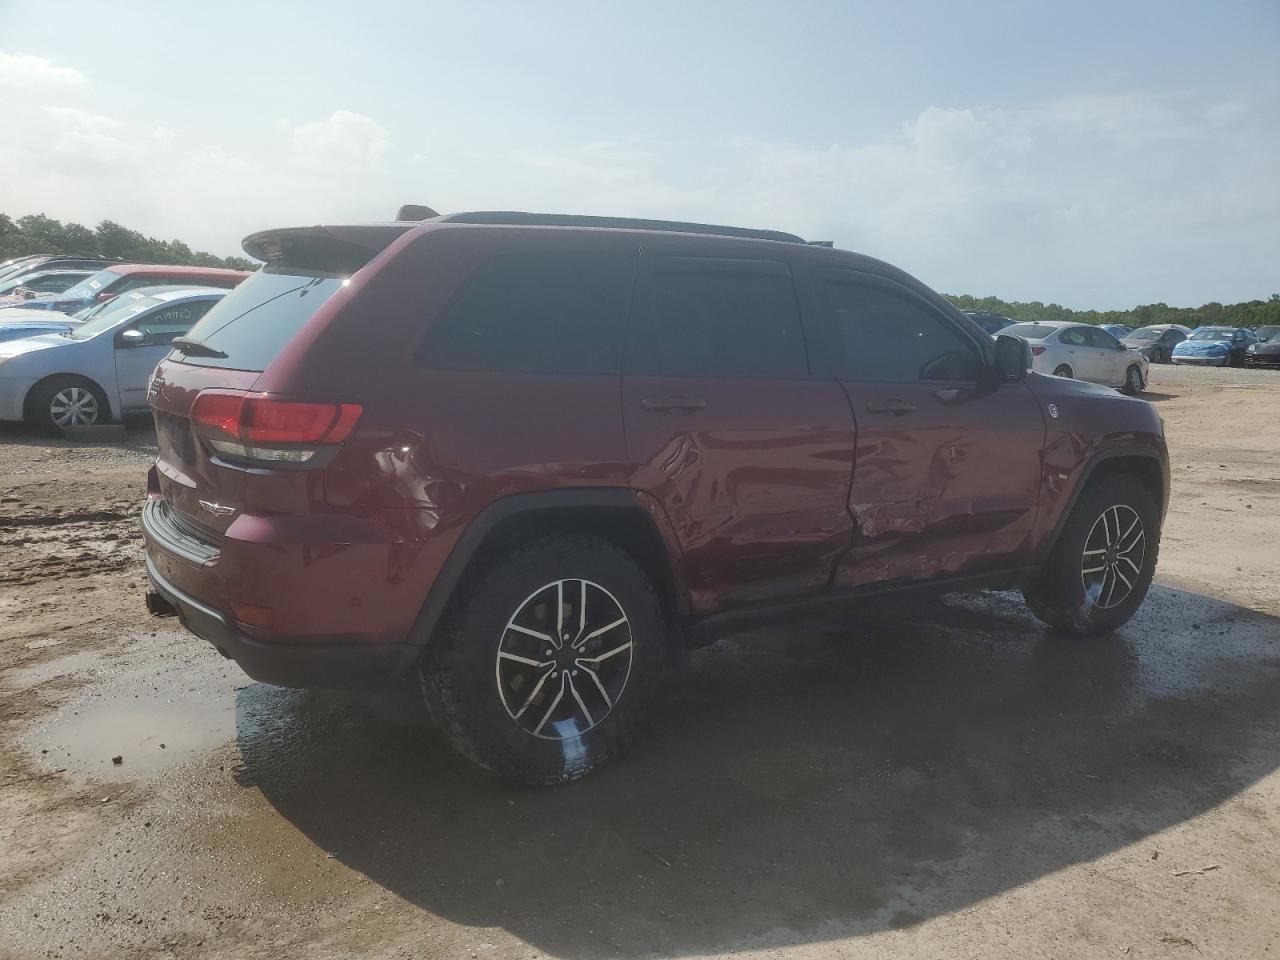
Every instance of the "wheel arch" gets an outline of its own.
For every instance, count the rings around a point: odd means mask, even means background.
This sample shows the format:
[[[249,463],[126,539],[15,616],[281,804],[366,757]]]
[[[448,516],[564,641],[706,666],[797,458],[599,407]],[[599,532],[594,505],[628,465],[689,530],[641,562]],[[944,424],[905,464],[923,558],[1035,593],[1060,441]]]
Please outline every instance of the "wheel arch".
[[[1065,507],[1059,516],[1051,535],[1044,545],[1041,560],[1047,559],[1051,554],[1084,492],[1094,485],[1111,476],[1122,475],[1135,476],[1147,489],[1157,506],[1158,515],[1163,518],[1167,509],[1169,488],[1166,467],[1156,452],[1143,449],[1123,448],[1099,451],[1084,467]]]
[[[464,579],[520,541],[553,533],[586,534],[604,538],[630,553],[651,580],[669,622],[676,623],[687,615],[689,608],[682,570],[680,549],[665,513],[655,499],[640,491],[622,487],[559,489],[509,495],[487,506],[469,522],[432,584],[408,636],[411,649],[425,647]]]
[[[120,413],[110,391],[97,380],[83,373],[71,371],[62,371],[42,376],[28,388],[21,401],[21,408],[25,419],[31,419],[31,404],[40,389],[52,381],[65,378],[82,381],[98,390],[105,399],[109,422],[116,422],[120,417]]]

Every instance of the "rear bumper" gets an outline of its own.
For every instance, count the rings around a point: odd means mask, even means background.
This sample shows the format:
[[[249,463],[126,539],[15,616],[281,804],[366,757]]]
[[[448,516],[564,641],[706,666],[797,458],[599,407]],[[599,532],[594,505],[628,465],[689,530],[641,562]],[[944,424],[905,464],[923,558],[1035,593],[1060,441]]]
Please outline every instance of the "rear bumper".
[[[148,555],[146,559],[146,571],[154,589],[172,605],[185,629],[212,645],[224,656],[233,660],[254,680],[284,687],[345,689],[378,687],[387,684],[412,666],[420,649],[405,644],[309,643],[275,643],[252,639],[240,632],[228,617],[185,593],[164,578]]]

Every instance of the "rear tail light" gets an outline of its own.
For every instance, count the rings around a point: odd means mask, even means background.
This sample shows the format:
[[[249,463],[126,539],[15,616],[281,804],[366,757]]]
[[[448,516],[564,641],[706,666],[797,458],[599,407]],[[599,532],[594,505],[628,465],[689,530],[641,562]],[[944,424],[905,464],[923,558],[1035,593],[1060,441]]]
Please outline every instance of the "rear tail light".
[[[326,459],[322,454],[337,447],[349,437],[362,413],[362,407],[356,404],[279,400],[266,395],[207,389],[198,394],[190,415],[197,431],[216,452],[231,459],[278,465],[317,465]]]
[[[1047,347],[1041,346],[1033,346],[1030,348],[1033,356],[1037,356],[1041,355],[1046,352]]]

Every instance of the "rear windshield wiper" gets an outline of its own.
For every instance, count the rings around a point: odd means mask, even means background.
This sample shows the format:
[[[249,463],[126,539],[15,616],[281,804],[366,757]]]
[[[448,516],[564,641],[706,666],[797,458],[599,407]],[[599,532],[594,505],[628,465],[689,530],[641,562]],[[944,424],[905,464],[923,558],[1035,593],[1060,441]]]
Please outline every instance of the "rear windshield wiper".
[[[228,357],[227,353],[210,346],[202,341],[183,337],[179,337],[170,342],[171,347],[185,354],[191,354],[215,358],[224,359]]]

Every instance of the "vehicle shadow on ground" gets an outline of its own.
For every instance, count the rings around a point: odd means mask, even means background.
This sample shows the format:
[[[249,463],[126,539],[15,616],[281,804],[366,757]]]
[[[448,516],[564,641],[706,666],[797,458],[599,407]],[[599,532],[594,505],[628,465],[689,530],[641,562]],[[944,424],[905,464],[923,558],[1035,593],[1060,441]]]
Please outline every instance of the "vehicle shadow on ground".
[[[543,790],[509,785],[470,768],[408,710],[315,694],[296,699],[291,727],[264,741],[254,733],[252,693],[240,692],[242,776],[318,846],[405,900],[459,924],[503,928],[551,954],[575,958],[732,951],[784,943],[821,941],[907,926],[947,913],[1081,861],[1099,857],[1209,809],[1280,766],[1280,621],[1177,589],[1157,588],[1131,626],[1115,638],[1084,641],[1052,635],[1031,619],[1013,594],[978,594],[914,606],[910,617],[872,609],[844,622],[742,634],[699,653],[669,691],[643,743],[612,766],[577,784]]]
[[[155,452],[157,442],[154,421],[149,414],[131,414],[123,418],[122,423],[126,435],[122,438],[114,434],[100,443],[96,443],[82,439],[70,440],[59,431],[39,427],[23,422],[0,422],[0,445],[52,447],[91,447],[99,446]]]

